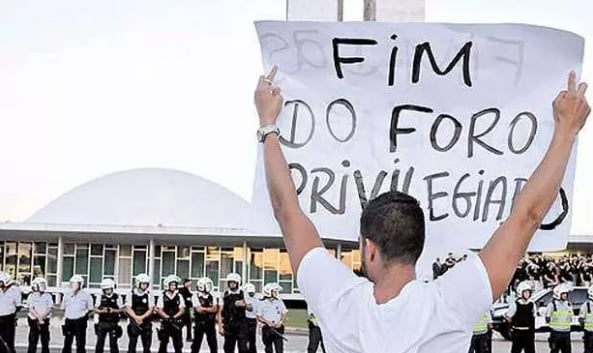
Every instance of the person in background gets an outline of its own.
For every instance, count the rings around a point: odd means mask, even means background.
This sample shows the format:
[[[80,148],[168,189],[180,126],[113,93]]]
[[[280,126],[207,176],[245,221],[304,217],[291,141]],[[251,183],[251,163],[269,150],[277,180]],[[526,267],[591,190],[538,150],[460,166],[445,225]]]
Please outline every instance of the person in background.
[[[185,302],[185,311],[182,317],[183,322],[186,329],[186,338],[187,342],[192,342],[192,320],[191,316],[192,306],[192,300],[193,294],[191,289],[192,285],[192,279],[186,278],[183,282],[183,287],[180,288],[179,293],[183,298]]]
[[[437,279],[440,275],[442,270],[442,266],[443,266],[440,261],[440,258],[436,258],[435,262],[432,264],[433,280]]]
[[[12,352],[5,352],[10,353],[14,352],[14,335],[16,319],[16,313],[21,304],[20,291],[18,297],[12,288],[11,290],[10,284],[12,280],[10,275],[6,272],[2,271],[0,274],[0,338],[5,343],[0,345],[0,353],[9,350]]]
[[[477,323],[473,327],[472,332],[472,336],[470,345],[469,349],[469,353],[490,353],[492,350],[492,319],[490,311],[488,311],[482,315]]]
[[[535,305],[531,299],[532,292],[532,288],[528,281],[523,281],[517,287],[517,293],[518,297],[515,301],[511,302],[508,310],[504,317],[511,323],[512,329],[512,340],[511,353],[521,353],[522,350],[526,353],[535,353],[535,321],[536,309]]]
[[[550,335],[548,340],[551,353],[557,353],[561,351],[563,353],[571,353],[571,338],[570,333],[573,314],[573,309],[571,304],[568,299],[569,288],[567,284],[558,284],[553,290],[553,300],[547,305],[546,312],[546,321],[549,325],[551,330]]]
[[[122,330],[119,324],[120,313],[123,312],[123,301],[120,295],[115,292],[116,283],[110,278],[106,278],[101,281],[100,286],[102,293],[95,303],[95,312],[98,316],[98,321],[95,325],[95,333],[97,336],[95,353],[103,353],[105,344],[106,337],[109,336],[109,345],[111,353],[119,353],[118,340],[123,334]]]
[[[279,297],[279,292],[282,288],[276,283],[269,283],[264,286],[262,293],[263,297],[257,307],[257,319],[263,324],[262,331],[262,338],[265,348],[265,353],[283,353],[284,326],[288,312],[284,303]]]
[[[29,332],[27,353],[36,353],[39,338],[41,338],[41,353],[49,353],[49,342],[50,338],[49,325],[50,316],[53,305],[53,299],[50,293],[46,293],[47,287],[47,281],[42,277],[37,277],[32,281],[31,286],[32,291],[29,295],[27,299],[29,311],[28,316]]]
[[[154,307],[150,291],[151,278],[147,274],[143,273],[137,275],[135,279],[135,287],[131,292],[129,298],[126,303],[125,310],[129,318],[129,323],[127,329],[129,339],[128,346],[128,353],[135,353],[139,335],[142,341],[143,353],[150,353],[152,338],[152,318],[154,311]]]
[[[210,278],[205,277],[198,279],[196,286],[198,291],[192,296],[192,306],[195,310],[194,315],[195,325],[193,341],[191,348],[192,353],[199,353],[204,335],[206,335],[206,339],[211,353],[217,353],[218,350],[216,334],[216,317],[219,311],[218,298],[215,303],[215,299],[211,292],[214,284]]]
[[[326,353],[321,332],[318,321],[314,314],[310,311],[308,311],[309,316],[308,317],[309,339],[307,353],[316,353],[318,349],[319,345],[321,345],[322,353]]]
[[[65,321],[62,330],[64,337],[64,341],[62,353],[71,353],[74,339],[76,339],[76,353],[86,353],[86,332],[88,324],[88,314],[93,311],[93,300],[90,294],[83,289],[84,283],[83,277],[79,275],[75,275],[70,278],[70,291],[65,293],[61,304],[61,308],[64,312]]]
[[[164,289],[162,294],[158,299],[156,307],[156,311],[161,319],[161,326],[158,335],[160,342],[158,353],[167,353],[167,347],[170,337],[172,341],[175,353],[181,353],[183,346],[182,330],[183,324],[181,317],[185,311],[185,302],[178,290],[178,286],[181,280],[178,276],[171,274],[164,279],[163,285]]]
[[[256,295],[256,288],[252,283],[248,283],[244,285],[243,289],[246,294],[245,299],[247,306],[246,306],[247,332],[247,346],[248,353],[257,353],[256,337],[257,325],[257,318],[256,314],[257,310],[257,306],[259,302],[259,299]]]
[[[588,300],[584,303],[582,305],[579,310],[579,322],[582,326],[584,331],[583,339],[584,349],[584,353],[593,353],[593,286],[588,288]]]
[[[245,300],[244,292],[240,289],[241,281],[241,276],[236,273],[230,273],[226,278],[228,289],[223,293],[221,302],[222,306],[219,312],[218,320],[220,333],[224,338],[224,353],[233,353],[237,345],[239,353],[247,353],[247,331],[246,308],[247,304]]]

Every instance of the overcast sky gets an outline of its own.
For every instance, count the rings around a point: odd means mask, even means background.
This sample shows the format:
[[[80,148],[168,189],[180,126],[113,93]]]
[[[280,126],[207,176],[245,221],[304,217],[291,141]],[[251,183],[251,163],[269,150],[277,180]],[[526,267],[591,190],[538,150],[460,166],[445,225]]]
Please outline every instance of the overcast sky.
[[[141,167],[173,168],[190,172],[220,183],[249,200],[251,193],[255,155],[255,112],[252,106],[252,88],[261,68],[258,43],[253,26],[253,20],[285,18],[285,0],[183,0],[172,2],[148,0],[107,0],[88,2],[73,0],[33,1],[0,1],[0,220],[23,221],[54,198],[87,181],[112,172]],[[544,25],[570,30],[584,36],[587,41],[584,78],[593,83],[593,60],[589,44],[593,37],[592,6],[590,0],[553,1],[549,0],[427,0],[427,22],[517,22]],[[573,222],[573,234],[593,234],[593,223],[589,203],[593,196],[593,123],[590,123],[580,140]],[[346,0],[346,19],[360,19],[362,0]]]

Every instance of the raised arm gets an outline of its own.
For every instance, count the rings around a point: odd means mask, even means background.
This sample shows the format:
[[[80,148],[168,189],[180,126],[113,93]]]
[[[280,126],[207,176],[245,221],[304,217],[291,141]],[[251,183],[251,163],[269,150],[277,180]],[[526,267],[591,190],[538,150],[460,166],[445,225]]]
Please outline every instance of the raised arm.
[[[302,259],[309,250],[323,245],[318,233],[313,224],[303,212],[299,205],[296,191],[287,162],[280,147],[278,135],[270,134],[264,139],[264,154],[265,172],[269,194],[275,217],[279,224],[284,238],[284,242],[288,252],[293,272],[296,273]],[[255,102],[259,117],[260,127],[275,124],[282,107],[283,99],[279,88],[273,86],[273,81],[276,71],[275,65],[267,77],[261,76],[255,92]]]
[[[534,234],[541,224],[557,196],[562,182],[573,145],[591,110],[584,96],[588,85],[582,83],[576,88],[576,74],[572,71],[569,76],[567,90],[559,93],[553,103],[555,126],[553,137],[544,158],[528,180],[516,201],[510,215],[503,225],[497,229],[480,254],[488,273],[493,293],[494,300],[500,297],[507,286],[513,274],[516,265],[524,255],[528,245]]]

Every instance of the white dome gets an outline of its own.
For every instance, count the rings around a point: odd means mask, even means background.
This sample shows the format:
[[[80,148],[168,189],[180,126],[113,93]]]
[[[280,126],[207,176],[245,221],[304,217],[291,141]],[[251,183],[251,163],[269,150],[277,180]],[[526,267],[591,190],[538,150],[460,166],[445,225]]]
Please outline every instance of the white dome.
[[[175,170],[146,168],[117,172],[90,181],[62,195],[35,213],[27,222],[33,223],[87,225],[151,226],[210,228],[242,228],[249,205],[247,201],[224,187],[195,175]]]

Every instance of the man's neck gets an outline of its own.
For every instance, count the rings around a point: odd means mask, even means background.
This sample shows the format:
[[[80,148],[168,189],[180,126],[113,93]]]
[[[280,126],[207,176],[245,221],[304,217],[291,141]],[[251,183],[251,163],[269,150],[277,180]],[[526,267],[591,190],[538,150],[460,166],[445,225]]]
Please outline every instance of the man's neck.
[[[404,286],[416,278],[415,266],[409,265],[393,264],[383,270],[379,277],[374,284],[374,295],[377,304],[384,304],[399,295]]]

